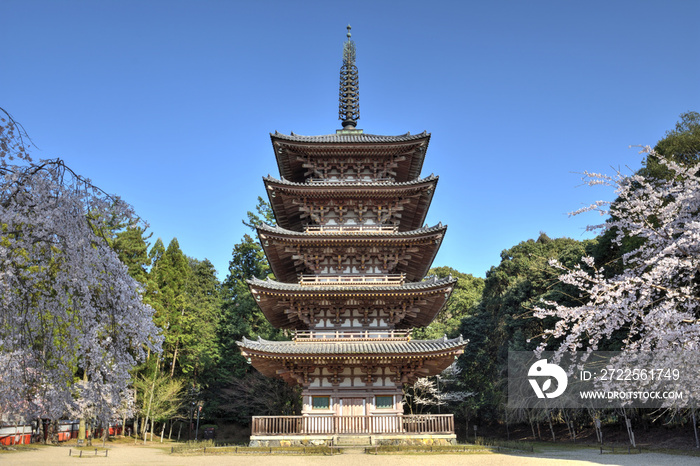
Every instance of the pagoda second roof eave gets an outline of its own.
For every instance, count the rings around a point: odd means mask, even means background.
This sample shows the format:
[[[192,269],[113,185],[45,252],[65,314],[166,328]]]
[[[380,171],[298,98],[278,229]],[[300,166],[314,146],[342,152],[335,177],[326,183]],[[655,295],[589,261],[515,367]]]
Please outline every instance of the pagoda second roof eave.
[[[393,341],[387,342],[380,341],[364,342],[328,342],[324,343],[316,342],[272,341],[262,339],[250,340],[244,337],[241,341],[236,342],[241,349],[263,357],[290,357],[299,358],[338,357],[338,356],[364,358],[393,357],[400,358],[420,356],[440,356],[462,350],[468,343],[461,335],[457,338],[451,339],[444,338],[433,340],[412,340],[397,342]]]

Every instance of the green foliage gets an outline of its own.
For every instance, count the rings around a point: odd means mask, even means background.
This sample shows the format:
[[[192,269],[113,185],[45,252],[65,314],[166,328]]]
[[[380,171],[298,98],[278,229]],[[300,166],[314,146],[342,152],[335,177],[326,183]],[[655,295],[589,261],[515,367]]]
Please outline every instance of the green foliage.
[[[247,425],[253,415],[298,415],[301,411],[301,390],[298,386],[292,387],[280,379],[272,379],[264,376],[256,370],[252,370],[241,377],[232,378],[228,384],[220,390],[220,399],[219,412],[221,417],[233,420],[240,424]]]
[[[140,401],[140,410],[145,415],[149,414],[150,418],[158,422],[162,422],[172,418],[182,408],[184,401],[183,394],[185,383],[183,380],[170,378],[161,374],[156,374],[156,377],[143,375],[138,377],[135,383],[135,387],[143,396]]]
[[[118,255],[120,260],[128,267],[129,275],[141,283],[146,284],[148,280],[148,268],[151,264],[151,259],[148,253],[148,245],[147,241],[152,235],[145,235],[145,227],[130,227],[116,234],[113,244],[113,248]]]
[[[567,266],[574,266],[586,252],[586,247],[590,245],[590,241],[581,242],[567,238],[552,239],[542,232],[538,239],[525,241],[501,253],[501,264],[488,270],[481,301],[469,314],[462,319],[459,331],[469,342],[458,362],[465,379],[463,388],[476,394],[465,402],[471,405],[472,412],[486,418],[497,418],[499,406],[504,400],[506,368],[508,351],[534,350],[538,343],[529,340],[542,333],[544,326],[550,323],[532,317],[532,309],[541,299],[563,302],[576,300],[572,290],[557,281],[558,271],[548,265],[550,259],[555,258]]]
[[[209,395],[215,405],[218,415],[229,418],[234,417],[247,423],[247,417],[230,409],[231,399],[235,399],[241,387],[236,388],[236,383],[250,376],[251,367],[242,356],[236,342],[245,338],[255,338],[260,336],[266,339],[277,340],[286,338],[285,332],[275,329],[268,321],[255,301],[248,287],[247,280],[253,278],[264,279],[271,276],[270,269],[262,247],[247,233],[239,243],[234,246],[228,274],[221,287],[221,313],[217,333],[217,338],[219,343],[220,361],[216,369],[217,382],[209,391]],[[253,229],[262,222],[269,224],[273,223],[272,211],[266,202],[259,198],[256,210],[257,214],[251,212],[247,214],[249,222],[243,222]],[[281,381],[265,379],[269,388],[282,384]],[[291,399],[299,395],[292,396],[285,402],[292,403]]]
[[[257,226],[263,223],[272,226],[276,225],[274,214],[269,203],[265,201],[262,197],[258,196],[258,202],[256,206],[256,213],[249,211],[247,213],[247,217],[248,221],[243,220],[242,223],[255,231]]]
[[[688,112],[680,115],[680,121],[676,122],[675,129],[666,132],[665,137],[658,142],[654,149],[661,156],[668,157],[677,162],[683,165],[694,165],[700,162],[700,114],[696,112]],[[668,174],[665,168],[659,164],[658,160],[654,155],[649,155],[645,162],[645,168],[639,171],[643,176],[658,178],[662,179],[667,178]]]
[[[688,112],[680,115],[680,121],[676,123],[674,130],[668,131],[663,139],[656,144],[655,150],[659,155],[667,157],[683,165],[691,165],[700,163],[700,114],[696,112]],[[614,240],[618,233],[616,229],[611,229],[602,234],[598,239],[597,243],[590,252],[596,260],[596,266],[605,268],[605,275],[609,277],[621,274],[625,267],[622,260],[623,255],[637,249],[643,241],[640,237],[625,236],[620,245],[615,244]],[[665,179],[669,177],[668,170],[660,164],[657,157],[650,154],[643,163],[644,167],[639,170],[638,174],[648,178]]]
[[[222,296],[221,321],[218,331],[218,337],[221,344],[222,362],[219,367],[221,380],[228,379],[232,377],[242,377],[248,370],[248,365],[241,355],[235,342],[240,340],[244,337],[253,338],[260,336],[270,339],[278,339],[280,332],[271,326],[256,303],[251,294],[246,281],[254,277],[262,279],[268,277],[270,270],[262,248],[259,244],[246,234],[240,243],[235,245],[229,267],[229,273],[222,285]]]
[[[484,287],[484,280],[479,277],[475,277],[470,274],[465,274],[449,267],[435,267],[428,272],[428,276],[436,276],[441,279],[450,276],[458,280],[450,297],[444,307],[438,314],[433,322],[424,328],[418,328],[414,330],[413,337],[417,339],[435,339],[440,338],[444,335],[453,338],[459,335],[459,329],[461,320],[468,315],[480,300]]]
[[[190,269],[188,261],[180,249],[178,241],[175,237],[170,243],[165,251],[154,260],[151,276],[157,289],[157,293],[153,301],[157,303],[155,322],[163,331],[165,338],[163,345],[163,354],[165,365],[173,377],[179,353],[185,322],[184,316],[189,304],[186,286],[189,279]]]
[[[192,384],[199,384],[208,385],[215,382],[215,369],[219,361],[219,343],[216,337],[221,311],[221,297],[220,284],[216,276],[216,271],[213,265],[209,260],[199,261],[195,259],[189,258],[189,279],[186,285],[186,290],[188,302],[183,318],[181,341],[182,350],[179,363],[182,374],[191,378]]]

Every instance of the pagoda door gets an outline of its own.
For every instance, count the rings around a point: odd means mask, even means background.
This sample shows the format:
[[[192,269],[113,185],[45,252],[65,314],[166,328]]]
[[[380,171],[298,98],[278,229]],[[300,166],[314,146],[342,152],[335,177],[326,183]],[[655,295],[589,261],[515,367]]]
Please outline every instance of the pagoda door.
[[[365,398],[341,398],[341,416],[339,419],[339,433],[366,433],[365,402]]]

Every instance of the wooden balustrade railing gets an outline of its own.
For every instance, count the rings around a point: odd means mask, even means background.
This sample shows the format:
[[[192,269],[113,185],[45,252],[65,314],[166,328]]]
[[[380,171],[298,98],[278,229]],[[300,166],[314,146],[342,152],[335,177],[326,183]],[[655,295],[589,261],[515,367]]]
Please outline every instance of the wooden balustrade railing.
[[[403,284],[405,279],[405,274],[372,275],[302,275],[300,279],[299,284],[303,286],[324,286],[347,285],[392,285],[399,286]]]
[[[374,340],[378,339],[387,340],[406,340],[410,339],[411,329],[393,329],[355,330],[337,329],[335,330],[298,330],[294,331],[294,340],[302,342],[317,342],[326,340],[341,341],[354,340],[352,341],[363,340]]]
[[[390,234],[398,232],[398,227],[395,225],[370,225],[360,224],[358,225],[342,224],[340,225],[310,225],[305,228],[305,232],[310,234],[327,233],[340,233],[344,234],[349,233],[376,232]]]
[[[454,418],[452,414],[431,414],[429,415],[373,415],[347,416],[325,415],[291,416],[253,416],[252,421],[252,435],[286,435],[309,434],[407,434],[454,434]]]
[[[334,178],[328,177],[330,178],[307,178],[307,183],[391,183],[395,179],[387,177],[367,178],[345,177],[341,178],[332,177]]]

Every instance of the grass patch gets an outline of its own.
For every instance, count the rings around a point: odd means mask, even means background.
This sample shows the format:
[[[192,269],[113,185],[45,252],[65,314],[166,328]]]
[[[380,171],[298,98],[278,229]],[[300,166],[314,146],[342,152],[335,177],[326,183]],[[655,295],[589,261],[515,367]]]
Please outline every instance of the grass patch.
[[[254,447],[230,445],[226,446],[217,446],[210,440],[205,442],[189,442],[183,445],[173,446],[169,449],[172,454],[189,455],[208,455],[231,454],[280,455],[328,455],[341,453],[340,449],[332,449],[327,446],[304,446],[282,447]]]
[[[4,445],[0,447],[0,455],[7,454],[11,454],[19,452],[34,451],[46,446],[42,444],[15,444],[17,445],[4,446]]]
[[[520,442],[501,442],[505,445],[497,445],[493,443],[488,445],[480,444],[440,445],[382,445],[366,448],[365,452],[369,454],[438,454],[481,454],[519,452],[532,452],[533,448]]]

